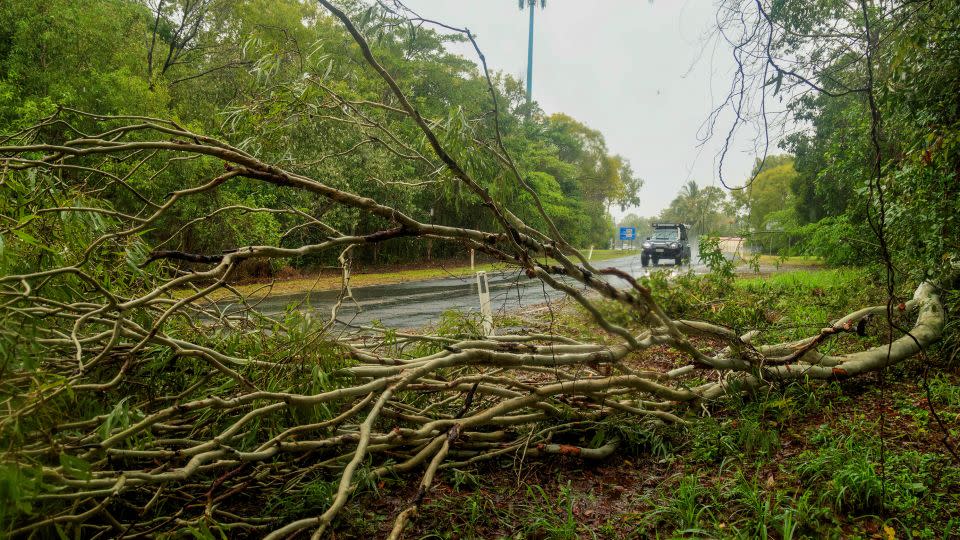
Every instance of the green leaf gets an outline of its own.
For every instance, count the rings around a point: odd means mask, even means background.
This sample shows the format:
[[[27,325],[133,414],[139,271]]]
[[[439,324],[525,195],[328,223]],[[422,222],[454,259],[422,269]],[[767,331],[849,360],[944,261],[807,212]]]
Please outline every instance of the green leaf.
[[[91,478],[90,470],[91,466],[88,462],[78,457],[65,453],[61,453],[59,457],[60,464],[66,474],[74,478],[86,480]]]
[[[19,229],[14,229],[12,232],[23,242],[27,244],[36,246],[38,243],[37,239],[31,235]]]

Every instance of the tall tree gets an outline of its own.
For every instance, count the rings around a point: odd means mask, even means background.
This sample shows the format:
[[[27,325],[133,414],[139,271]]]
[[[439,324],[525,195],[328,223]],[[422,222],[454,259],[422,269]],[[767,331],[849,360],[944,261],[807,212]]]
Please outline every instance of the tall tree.
[[[736,109],[738,119],[751,116],[737,104],[754,103],[762,115],[768,99],[787,100],[787,108],[801,129],[786,139],[784,147],[796,156],[797,175],[791,183],[800,221],[822,224],[821,237],[838,238],[850,261],[876,260],[885,269],[892,296],[897,278],[921,279],[929,274],[949,276],[960,248],[960,198],[957,191],[960,177],[960,4],[951,0],[920,0],[915,2],[818,0],[728,0],[722,13],[719,29],[731,40],[742,44],[733,51],[740,66],[732,97],[727,103]]]
[[[728,207],[726,194],[722,189],[715,186],[700,187],[695,180],[690,180],[682,186],[677,195],[666,209],[658,216],[659,221],[674,222],[682,222],[691,226],[695,234],[715,233],[728,227],[733,219]]]
[[[754,231],[761,231],[771,228],[781,229],[792,224],[796,220],[791,216],[795,213],[797,202],[792,190],[798,178],[793,157],[788,155],[769,156],[762,162],[758,159],[755,167],[745,188],[734,195],[746,210],[747,225]]]

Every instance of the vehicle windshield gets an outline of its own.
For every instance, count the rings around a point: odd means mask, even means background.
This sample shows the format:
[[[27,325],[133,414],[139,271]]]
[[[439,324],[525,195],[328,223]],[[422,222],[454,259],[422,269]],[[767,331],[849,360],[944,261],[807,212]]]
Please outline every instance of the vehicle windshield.
[[[668,241],[673,240],[677,240],[679,236],[677,229],[657,229],[653,231],[652,240],[663,240]]]

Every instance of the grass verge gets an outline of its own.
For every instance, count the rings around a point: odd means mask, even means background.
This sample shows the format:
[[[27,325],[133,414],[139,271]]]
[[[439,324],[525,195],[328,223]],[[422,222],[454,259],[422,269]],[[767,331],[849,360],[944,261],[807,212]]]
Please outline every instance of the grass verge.
[[[768,265],[778,267],[801,267],[822,266],[823,262],[821,258],[813,256],[795,256],[783,257],[775,255],[760,255],[758,261],[760,265]]]
[[[392,284],[454,277],[461,278],[469,276],[476,271],[490,272],[503,268],[503,264],[475,264],[475,271],[470,269],[469,263],[458,262],[451,266],[435,266],[387,271],[362,271],[351,274],[351,287],[357,287]],[[311,276],[279,280],[262,280],[233,284],[234,288],[244,295],[258,294],[283,295],[329,290],[339,290],[341,286],[341,277],[338,270],[328,270]],[[636,255],[638,250],[594,250],[592,262]],[[233,295],[229,291],[221,289],[211,294],[210,298],[216,300]],[[183,291],[177,292],[177,297],[189,296],[192,291]],[[585,256],[589,250],[583,250]]]

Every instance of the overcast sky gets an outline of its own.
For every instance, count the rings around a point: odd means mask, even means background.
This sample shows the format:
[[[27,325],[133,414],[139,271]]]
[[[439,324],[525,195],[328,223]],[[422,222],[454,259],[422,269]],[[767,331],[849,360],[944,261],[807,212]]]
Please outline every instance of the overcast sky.
[[[610,150],[629,159],[636,173],[645,180],[640,207],[626,210],[651,217],[667,206],[682,185],[691,178],[702,185],[718,185],[716,159],[727,124],[722,122],[720,134],[700,149],[697,134],[711,110],[729,87],[732,65],[727,49],[704,40],[714,22],[715,6],[711,0],[548,0],[546,8],[535,13],[533,97],[547,113],[564,112],[604,133]],[[526,79],[528,12],[519,11],[517,0],[408,0],[404,3],[422,16],[473,30],[492,68]],[[750,171],[753,161],[752,144],[744,144],[726,157],[723,178],[740,182]]]

